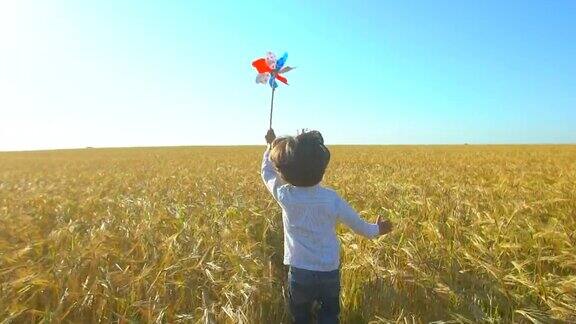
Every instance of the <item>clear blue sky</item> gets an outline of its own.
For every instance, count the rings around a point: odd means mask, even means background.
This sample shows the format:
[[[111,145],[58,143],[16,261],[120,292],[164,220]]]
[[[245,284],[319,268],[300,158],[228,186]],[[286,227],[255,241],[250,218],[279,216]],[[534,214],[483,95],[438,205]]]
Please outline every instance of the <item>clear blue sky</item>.
[[[270,49],[278,54],[289,51],[288,64],[298,68],[286,75],[292,85],[277,90],[274,124],[277,134],[291,134],[301,127],[322,130],[327,143],[396,144],[429,143],[576,143],[576,0],[535,1],[327,1],[261,2],[239,1],[92,1],[4,0],[0,2],[0,150],[80,147],[221,144],[260,144],[267,128],[270,88],[254,83],[255,73],[249,63]]]

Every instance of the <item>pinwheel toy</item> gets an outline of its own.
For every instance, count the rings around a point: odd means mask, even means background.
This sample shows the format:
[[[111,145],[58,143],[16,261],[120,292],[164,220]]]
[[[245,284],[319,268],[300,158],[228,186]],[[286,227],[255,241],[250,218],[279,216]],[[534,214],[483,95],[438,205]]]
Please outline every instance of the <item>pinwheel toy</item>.
[[[276,80],[278,80],[287,85],[288,85],[287,79],[280,74],[291,71],[293,68],[288,66],[284,66],[288,57],[288,53],[284,53],[278,60],[273,52],[268,52],[265,58],[260,58],[252,62],[252,66],[257,70],[258,74],[256,78],[256,83],[264,84],[268,83],[272,89],[270,112],[269,127],[272,128],[272,119],[274,96],[275,89],[278,87]]]

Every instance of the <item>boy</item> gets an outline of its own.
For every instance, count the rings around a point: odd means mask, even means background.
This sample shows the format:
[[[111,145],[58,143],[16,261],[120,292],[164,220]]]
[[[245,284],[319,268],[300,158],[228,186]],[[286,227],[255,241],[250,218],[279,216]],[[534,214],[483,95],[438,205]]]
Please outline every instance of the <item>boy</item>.
[[[271,128],[265,136],[268,145],[263,157],[261,173],[264,183],[282,209],[282,214],[284,233],[284,264],[288,265],[288,290],[290,311],[296,323],[309,323],[312,317],[312,306],[315,301],[321,305],[317,315],[318,323],[338,323],[340,284],[339,259],[339,241],[336,235],[335,228],[337,222],[343,222],[358,234],[371,238],[391,232],[392,224],[387,220],[381,220],[380,216],[375,224],[366,223],[335,191],[319,186],[330,159],[330,152],[323,142],[322,136],[318,131],[305,132],[295,137],[285,137],[277,138]]]

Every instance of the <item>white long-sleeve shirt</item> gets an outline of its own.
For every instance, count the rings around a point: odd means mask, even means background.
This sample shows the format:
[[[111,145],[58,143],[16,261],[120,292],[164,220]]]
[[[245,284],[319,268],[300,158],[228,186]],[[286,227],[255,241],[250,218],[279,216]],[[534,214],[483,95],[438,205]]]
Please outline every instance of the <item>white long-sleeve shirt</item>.
[[[340,243],[337,237],[335,229],[337,223],[341,222],[347,225],[355,232],[369,238],[375,238],[379,232],[378,225],[365,222],[335,191],[325,188],[318,184],[311,187],[298,187],[285,183],[277,173],[269,159],[269,150],[265,151],[263,158],[261,176],[267,188],[282,208],[282,214],[284,233],[284,264],[304,269],[316,271],[331,271],[339,268],[340,258]]]

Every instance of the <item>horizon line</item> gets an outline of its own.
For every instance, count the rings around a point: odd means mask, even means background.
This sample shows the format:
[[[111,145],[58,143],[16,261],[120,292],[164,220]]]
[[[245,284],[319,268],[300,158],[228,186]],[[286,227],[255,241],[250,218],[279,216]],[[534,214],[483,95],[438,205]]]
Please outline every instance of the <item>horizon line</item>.
[[[95,146],[73,147],[49,148],[27,149],[0,150],[0,153],[15,153],[38,152],[69,151],[80,150],[95,150],[118,149],[151,149],[174,148],[212,148],[235,147],[262,147],[266,144],[193,144],[191,145],[169,145],[135,146]],[[327,144],[328,147],[333,146],[576,146],[576,142],[571,142],[567,143],[561,142],[536,142],[532,143],[528,142],[524,143],[468,143],[421,143],[399,144],[388,143],[372,144],[348,143],[343,143]]]

